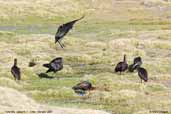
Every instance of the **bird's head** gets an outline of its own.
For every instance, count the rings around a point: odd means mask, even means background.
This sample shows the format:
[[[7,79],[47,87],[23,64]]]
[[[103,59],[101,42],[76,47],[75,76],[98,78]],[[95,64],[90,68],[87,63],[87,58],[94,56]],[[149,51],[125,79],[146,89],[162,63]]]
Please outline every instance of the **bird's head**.
[[[17,65],[17,58],[15,58],[14,61],[14,65]]]

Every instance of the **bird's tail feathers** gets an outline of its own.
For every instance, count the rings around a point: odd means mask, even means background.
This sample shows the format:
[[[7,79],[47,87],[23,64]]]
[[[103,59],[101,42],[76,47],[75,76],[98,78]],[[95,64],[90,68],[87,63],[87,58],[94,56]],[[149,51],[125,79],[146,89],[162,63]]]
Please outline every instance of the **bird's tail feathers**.
[[[115,68],[115,72],[118,72],[118,70],[119,69]]]

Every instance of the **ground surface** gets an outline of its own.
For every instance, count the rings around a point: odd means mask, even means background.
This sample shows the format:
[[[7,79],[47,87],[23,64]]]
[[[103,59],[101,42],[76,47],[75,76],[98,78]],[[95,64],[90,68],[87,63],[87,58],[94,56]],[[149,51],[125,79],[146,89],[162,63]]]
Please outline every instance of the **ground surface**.
[[[108,113],[96,110],[84,109],[67,108],[53,107],[37,104],[37,103],[20,92],[16,91],[16,90],[4,87],[0,87],[0,92],[3,93],[0,97],[1,102],[0,103],[0,113],[14,113],[12,112],[19,113],[25,113],[23,114],[30,113],[36,113],[36,114],[40,113],[49,114],[49,113],[54,114],[87,114],[108,114]],[[20,98],[20,100],[17,99]]]
[[[140,0],[138,1],[130,0],[80,0],[10,0],[0,0],[0,67],[0,86],[12,88],[30,97],[39,103],[51,106],[69,107],[87,109],[98,109],[117,114],[147,114],[151,111],[167,111],[171,114],[171,37],[171,2],[162,0]],[[130,73],[126,72],[120,75],[113,72],[115,65],[122,60],[124,54],[126,54],[128,63],[131,64],[134,57],[140,55],[143,59],[143,66],[149,71],[149,82],[145,84],[140,83],[137,73]],[[63,43],[67,46],[63,49],[54,44],[54,35],[58,26],[61,24],[82,16],[84,14],[86,15],[84,19],[77,23],[72,31],[64,38]],[[54,79],[48,79],[40,78],[35,74],[47,71],[41,65],[58,56],[64,57],[64,69],[56,74],[48,74]],[[90,80],[97,89],[91,92],[89,96],[81,97],[74,93],[71,87],[83,80]],[[22,81],[18,83],[14,81],[10,71],[14,58],[18,58],[18,66],[20,66],[22,73]],[[28,62],[34,60],[37,64],[34,68],[28,68]]]

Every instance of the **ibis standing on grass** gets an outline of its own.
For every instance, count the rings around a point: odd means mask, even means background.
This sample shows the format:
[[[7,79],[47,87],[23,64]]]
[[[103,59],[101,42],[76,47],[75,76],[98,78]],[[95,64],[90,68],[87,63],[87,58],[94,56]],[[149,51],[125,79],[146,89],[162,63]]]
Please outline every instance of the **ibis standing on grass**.
[[[14,64],[11,68],[11,72],[15,79],[16,80],[20,80],[21,78],[20,68],[18,67],[17,66],[17,59],[15,57],[14,62]]]
[[[59,71],[63,69],[63,61],[62,57],[58,57],[54,59],[49,63],[45,64],[42,65],[45,67],[49,69],[46,71],[46,73],[50,72],[54,72],[55,74],[58,70]]]

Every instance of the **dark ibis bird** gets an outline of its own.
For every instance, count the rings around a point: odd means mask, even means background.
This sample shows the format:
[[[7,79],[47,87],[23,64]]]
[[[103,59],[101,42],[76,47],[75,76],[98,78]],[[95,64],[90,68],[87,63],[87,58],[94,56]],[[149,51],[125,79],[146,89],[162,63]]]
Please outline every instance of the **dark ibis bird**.
[[[61,44],[61,42],[60,42],[63,38],[73,27],[75,23],[85,17],[83,15],[81,18],[68,22],[59,26],[55,36],[55,43],[57,43],[57,41],[62,48],[64,48],[62,47],[65,45]]]
[[[121,72],[123,72],[127,70],[128,69],[128,65],[126,59],[126,55],[124,55],[124,57],[123,61],[119,62],[116,66],[115,68],[115,72],[120,72],[121,75]]]
[[[141,80],[141,84],[143,79],[145,83],[146,82],[148,81],[148,73],[146,69],[141,67],[138,65],[137,66],[138,76],[139,76]]]
[[[18,67],[17,66],[17,59],[15,57],[14,62],[14,64],[11,68],[11,72],[15,79],[16,80],[20,80],[21,78],[20,68]]]
[[[88,81],[83,81],[79,83],[75,86],[71,88],[75,91],[75,93],[82,95],[86,93],[86,91],[94,90],[96,88],[94,87],[93,87],[91,83]]]
[[[137,65],[141,66],[142,64],[142,60],[140,56],[134,58],[133,64],[129,65],[128,69],[129,71],[130,72],[134,72],[134,70],[136,70]]]
[[[55,74],[58,70],[59,71],[63,69],[63,61],[62,57],[58,57],[54,59],[49,63],[45,64],[42,65],[45,67],[49,69],[46,71],[46,73],[50,72],[54,72]]]

